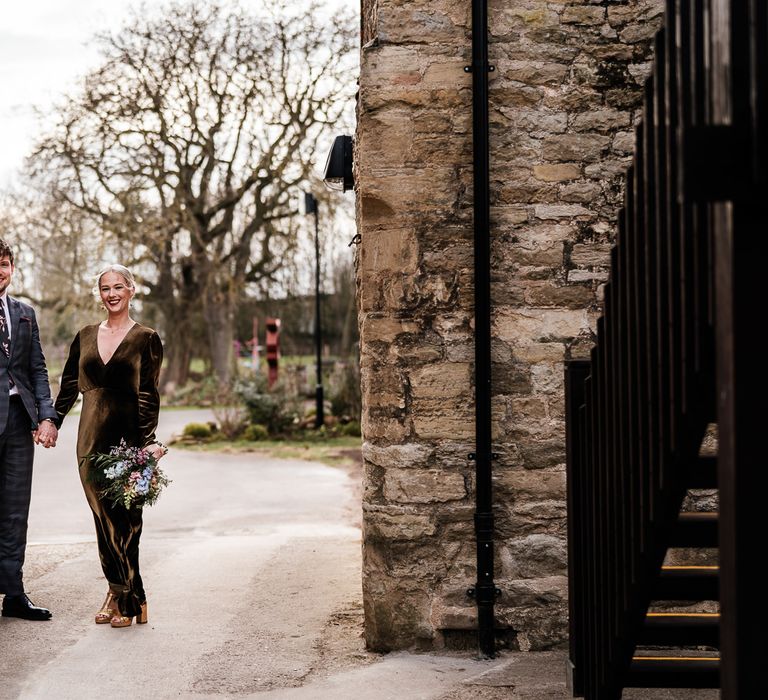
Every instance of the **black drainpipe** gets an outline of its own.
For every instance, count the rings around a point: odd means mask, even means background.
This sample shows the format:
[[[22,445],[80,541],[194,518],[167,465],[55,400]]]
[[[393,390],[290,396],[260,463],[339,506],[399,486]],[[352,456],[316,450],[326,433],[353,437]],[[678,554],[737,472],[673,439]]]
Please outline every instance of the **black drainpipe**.
[[[473,141],[475,329],[476,452],[469,457],[475,459],[476,475],[476,508],[474,517],[477,547],[477,581],[473,591],[478,609],[478,641],[480,653],[488,658],[495,655],[494,603],[497,592],[493,577],[494,571],[492,491],[492,470],[491,401],[491,331],[490,252],[489,139],[488,74],[494,69],[488,61],[487,0],[472,0],[472,65],[465,68],[473,77]]]

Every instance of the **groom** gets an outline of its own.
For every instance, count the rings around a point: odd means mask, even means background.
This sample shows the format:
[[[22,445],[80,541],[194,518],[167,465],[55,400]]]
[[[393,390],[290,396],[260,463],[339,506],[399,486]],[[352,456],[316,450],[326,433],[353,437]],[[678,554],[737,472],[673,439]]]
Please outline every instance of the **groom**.
[[[56,415],[51,398],[47,372],[34,311],[30,306],[8,296],[7,291],[15,269],[13,250],[0,238],[0,592],[5,594],[2,606],[2,616],[36,620],[49,620],[52,614],[47,609],[34,606],[24,592],[22,577],[31,489],[34,442],[50,447],[56,444],[57,430],[53,422]]]

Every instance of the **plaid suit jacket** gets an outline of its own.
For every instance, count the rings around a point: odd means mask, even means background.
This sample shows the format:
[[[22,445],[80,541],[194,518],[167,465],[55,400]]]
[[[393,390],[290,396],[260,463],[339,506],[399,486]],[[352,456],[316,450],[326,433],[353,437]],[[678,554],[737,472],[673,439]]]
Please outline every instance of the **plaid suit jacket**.
[[[55,419],[56,415],[51,397],[48,374],[40,341],[36,316],[32,307],[8,295],[7,299],[11,326],[10,358],[0,351],[0,433],[4,432],[7,424],[9,404],[9,378],[12,378],[30,418],[30,430],[34,429],[40,421],[49,418]]]

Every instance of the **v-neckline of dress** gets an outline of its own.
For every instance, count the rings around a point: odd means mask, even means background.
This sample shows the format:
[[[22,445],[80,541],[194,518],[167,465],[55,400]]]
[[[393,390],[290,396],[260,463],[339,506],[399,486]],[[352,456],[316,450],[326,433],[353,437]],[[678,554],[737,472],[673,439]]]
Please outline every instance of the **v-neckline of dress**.
[[[126,332],[118,345],[117,345],[107,361],[104,360],[100,351],[98,340],[98,335],[100,327],[100,324],[97,325],[97,332],[95,341],[96,345],[97,354],[103,366],[107,367],[122,346],[128,336],[139,323],[135,322]]]

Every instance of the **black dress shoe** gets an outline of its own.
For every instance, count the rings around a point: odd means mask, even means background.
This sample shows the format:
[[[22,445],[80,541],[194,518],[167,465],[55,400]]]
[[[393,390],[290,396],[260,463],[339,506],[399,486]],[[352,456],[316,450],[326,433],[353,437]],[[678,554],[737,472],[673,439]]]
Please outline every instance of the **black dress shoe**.
[[[2,617],[14,617],[29,620],[41,621],[51,619],[52,613],[48,610],[44,608],[35,606],[26,595],[14,596],[6,596],[3,601],[2,612]]]

